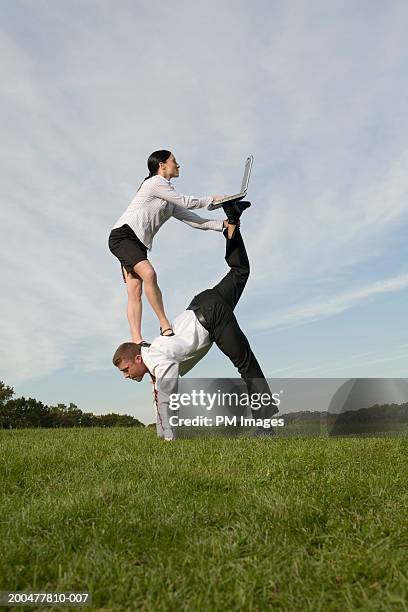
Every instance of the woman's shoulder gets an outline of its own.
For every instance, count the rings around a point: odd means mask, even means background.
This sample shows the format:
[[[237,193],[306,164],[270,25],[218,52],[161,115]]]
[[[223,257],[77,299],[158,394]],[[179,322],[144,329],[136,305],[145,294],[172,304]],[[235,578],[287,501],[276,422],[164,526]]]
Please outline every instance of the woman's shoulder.
[[[145,179],[140,186],[133,199],[133,203],[139,204],[151,199],[158,198],[163,198],[163,193],[160,191],[160,187],[167,189],[174,189],[169,181],[163,177],[159,175],[155,175],[155,176]]]
[[[159,175],[155,175],[155,176],[149,178],[144,181],[141,186],[141,189],[149,190],[159,185],[167,186],[170,185],[170,181]]]
[[[162,176],[160,175],[154,175],[154,176],[146,180],[149,181],[153,182],[151,183],[159,184],[161,183],[166,184],[170,184],[170,181]]]

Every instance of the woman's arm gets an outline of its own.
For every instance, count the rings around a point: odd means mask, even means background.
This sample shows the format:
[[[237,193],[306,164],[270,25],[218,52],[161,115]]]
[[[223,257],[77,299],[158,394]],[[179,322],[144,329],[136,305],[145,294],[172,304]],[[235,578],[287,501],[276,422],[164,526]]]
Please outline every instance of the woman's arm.
[[[196,229],[207,230],[222,231],[224,227],[224,220],[212,220],[203,218],[191,211],[185,209],[180,206],[174,205],[173,216],[177,219],[183,222]]]
[[[214,198],[212,196],[199,198],[192,196],[185,196],[177,192],[171,184],[164,180],[160,180],[151,184],[150,189],[151,195],[172,203],[184,209],[192,209],[205,207],[212,203]]]

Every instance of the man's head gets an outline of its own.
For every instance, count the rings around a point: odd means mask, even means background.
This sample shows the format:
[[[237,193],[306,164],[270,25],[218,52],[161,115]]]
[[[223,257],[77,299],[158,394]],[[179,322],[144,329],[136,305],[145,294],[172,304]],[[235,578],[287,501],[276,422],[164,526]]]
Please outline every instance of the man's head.
[[[115,352],[112,360],[114,365],[123,373],[124,377],[140,382],[148,370],[143,361],[141,354],[141,349],[140,345],[131,342],[127,342],[120,345]]]

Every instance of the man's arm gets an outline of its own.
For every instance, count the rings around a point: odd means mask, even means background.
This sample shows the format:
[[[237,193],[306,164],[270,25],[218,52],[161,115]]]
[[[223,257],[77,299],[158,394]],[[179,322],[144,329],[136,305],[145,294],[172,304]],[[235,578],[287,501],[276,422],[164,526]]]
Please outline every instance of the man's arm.
[[[157,413],[157,420],[156,427],[158,437],[169,439],[175,439],[174,429],[170,424],[170,417],[177,413],[170,409],[170,401],[171,395],[178,392],[178,387],[179,367],[178,363],[171,361],[163,361],[154,368],[155,384],[155,397]]]
[[[222,231],[224,227],[224,220],[212,220],[203,218],[191,211],[181,207],[182,206],[174,205],[173,216],[177,219],[196,229],[207,230]]]

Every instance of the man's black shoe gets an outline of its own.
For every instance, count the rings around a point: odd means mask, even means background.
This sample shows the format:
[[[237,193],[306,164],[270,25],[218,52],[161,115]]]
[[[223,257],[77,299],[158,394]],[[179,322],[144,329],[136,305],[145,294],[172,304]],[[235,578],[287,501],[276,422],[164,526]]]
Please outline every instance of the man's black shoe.
[[[251,202],[247,201],[238,201],[240,202],[227,203],[223,205],[223,209],[225,213],[230,224],[236,224],[242,213],[245,210],[251,206]]]

